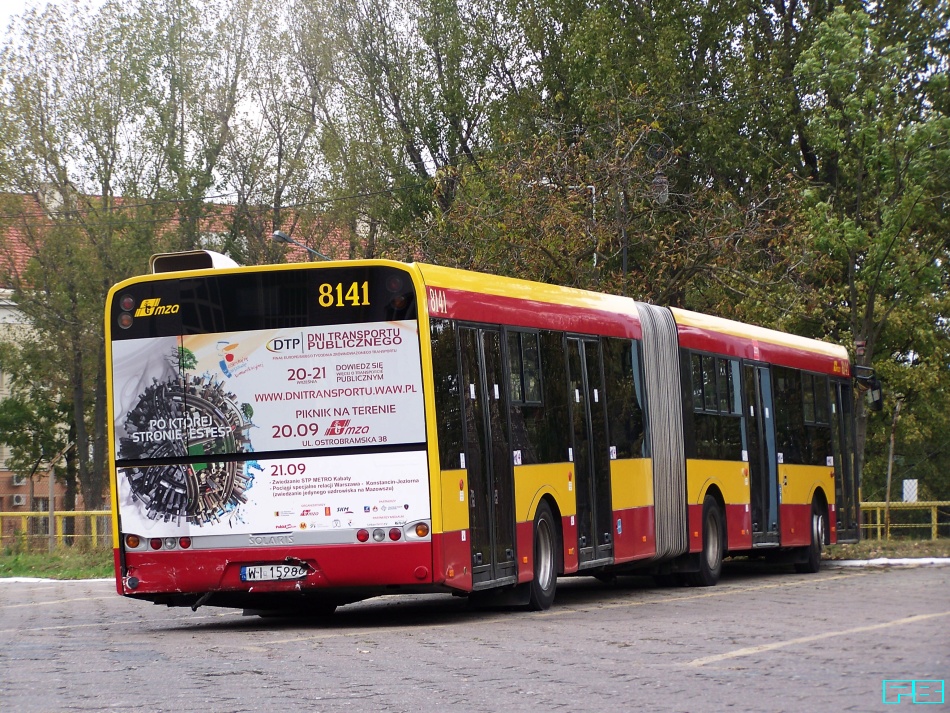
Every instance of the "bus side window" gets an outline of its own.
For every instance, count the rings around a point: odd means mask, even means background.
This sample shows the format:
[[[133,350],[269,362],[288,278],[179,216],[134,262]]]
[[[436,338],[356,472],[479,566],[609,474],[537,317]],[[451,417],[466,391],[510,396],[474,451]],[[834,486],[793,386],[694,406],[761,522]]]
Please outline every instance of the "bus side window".
[[[774,386],[775,424],[778,452],[783,453],[784,463],[803,464],[808,462],[808,447],[805,426],[805,407],[802,382],[802,374],[799,370],[785,367],[773,367]]]
[[[457,340],[455,324],[450,320],[432,319],[430,331],[433,368],[434,393],[436,405],[436,417],[441,469],[446,470],[461,469],[463,465],[464,444]]]
[[[567,403],[567,381],[563,340],[563,333],[550,331],[520,333],[521,342],[522,380],[524,401],[511,404],[512,450],[522,450],[522,465],[566,462],[570,438]]]
[[[637,391],[637,381],[635,377],[635,363],[633,351],[638,344],[629,340],[610,338],[605,338],[603,342],[604,354],[604,367],[606,378],[609,445],[616,447],[616,458],[641,457],[644,433],[643,416]]]
[[[742,449],[741,402],[739,395],[739,365],[737,360],[719,356],[690,353],[690,378],[692,386],[692,416],[694,443],[689,452],[690,457],[714,460],[740,460]]]
[[[832,446],[831,427],[829,415],[829,385],[827,376],[821,375],[806,375],[806,388],[814,387],[811,397],[806,393],[805,398],[806,407],[805,412],[805,428],[808,438],[808,449],[809,453],[808,462],[812,465],[826,465],[832,454]],[[810,400],[812,406],[808,406]]]
[[[534,436],[543,428],[545,413],[542,395],[542,370],[538,345],[538,334],[534,332],[525,332],[510,330],[507,336],[510,394],[511,447],[513,451],[519,451],[521,464],[526,465],[540,463]]]

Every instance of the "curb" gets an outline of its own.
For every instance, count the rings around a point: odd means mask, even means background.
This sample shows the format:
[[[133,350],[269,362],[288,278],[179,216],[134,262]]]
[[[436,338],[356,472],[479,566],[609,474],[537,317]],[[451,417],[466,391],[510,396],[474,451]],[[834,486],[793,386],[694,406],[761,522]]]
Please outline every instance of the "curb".
[[[839,567],[843,568],[858,567],[909,567],[932,566],[945,566],[950,565],[950,558],[931,558],[878,558],[867,560],[821,560],[822,567]]]

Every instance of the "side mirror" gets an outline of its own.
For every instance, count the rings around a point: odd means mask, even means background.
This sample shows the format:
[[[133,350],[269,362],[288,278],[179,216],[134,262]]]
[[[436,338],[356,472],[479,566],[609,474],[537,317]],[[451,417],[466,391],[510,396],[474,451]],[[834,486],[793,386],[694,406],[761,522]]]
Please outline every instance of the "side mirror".
[[[871,410],[880,411],[883,409],[883,394],[881,381],[875,377],[871,377],[868,381],[868,399]]]
[[[867,396],[869,408],[874,411],[881,411],[883,408],[883,397],[882,384],[875,374],[873,368],[865,366],[861,366],[855,365],[855,379],[856,385],[859,391],[867,391]]]

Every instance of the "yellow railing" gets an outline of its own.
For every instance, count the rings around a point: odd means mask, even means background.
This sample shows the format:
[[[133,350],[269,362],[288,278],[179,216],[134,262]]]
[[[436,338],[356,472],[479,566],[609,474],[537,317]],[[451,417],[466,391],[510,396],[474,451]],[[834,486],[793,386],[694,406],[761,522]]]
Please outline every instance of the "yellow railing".
[[[65,544],[67,537],[77,540],[81,538],[87,539],[92,547],[106,546],[111,547],[111,511],[66,511],[54,513],[55,527],[55,540],[58,545]],[[943,511],[950,511],[950,501],[927,501],[914,503],[895,502],[890,504],[891,517],[890,530],[913,531],[929,529],[929,539],[934,540],[938,539],[939,514]],[[36,539],[49,537],[48,512],[0,512],[0,542],[6,543],[20,535]],[[861,504],[863,520],[862,537],[880,540],[888,538],[887,525],[885,515],[886,504],[882,502],[867,502]],[[909,512],[929,512],[929,522],[908,522],[904,515]],[[74,520],[73,535],[65,535],[64,521],[69,518]],[[944,522],[943,527],[950,528],[950,524]],[[46,532],[40,532],[38,526]]]
[[[57,545],[64,545],[68,537],[73,540],[86,539],[93,549],[102,546],[111,547],[111,512],[107,510],[96,511],[69,511],[55,512],[53,516],[55,523],[55,540]],[[47,540],[49,536],[49,513],[44,511],[32,512],[0,512],[0,541],[7,543],[19,537],[28,537],[32,540]],[[64,523],[68,518],[74,521],[73,534],[66,536]]]
[[[939,514],[941,510],[950,512],[950,501],[922,501],[917,503],[894,502],[890,503],[890,530],[909,530],[915,532],[919,529],[930,529],[930,540],[938,539]],[[887,505],[883,502],[867,502],[860,505],[864,522],[862,526],[862,537],[867,539],[872,537],[877,540],[890,539],[886,514]],[[929,522],[907,522],[906,514],[910,512],[920,512],[929,513]],[[950,528],[950,522],[943,522],[943,528]]]

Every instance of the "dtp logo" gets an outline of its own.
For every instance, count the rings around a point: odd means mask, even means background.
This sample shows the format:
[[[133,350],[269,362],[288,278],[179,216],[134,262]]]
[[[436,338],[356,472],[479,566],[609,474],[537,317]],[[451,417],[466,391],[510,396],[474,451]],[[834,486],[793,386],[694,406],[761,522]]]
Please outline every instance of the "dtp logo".
[[[945,680],[894,680],[882,680],[882,700],[884,704],[898,704],[908,702],[914,704],[945,704]]]

